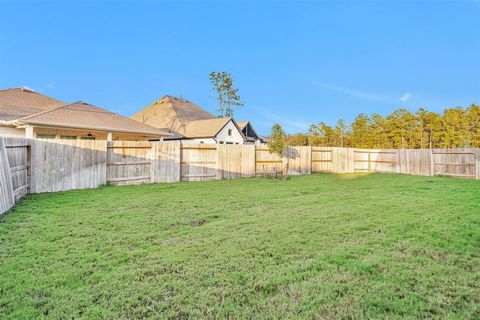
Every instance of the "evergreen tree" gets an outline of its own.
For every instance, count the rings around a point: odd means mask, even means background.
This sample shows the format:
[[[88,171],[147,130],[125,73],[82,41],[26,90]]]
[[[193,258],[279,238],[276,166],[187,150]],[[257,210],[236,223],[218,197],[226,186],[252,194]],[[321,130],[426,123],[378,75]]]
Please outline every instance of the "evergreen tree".
[[[371,115],[359,114],[349,127],[340,119],[333,128],[325,123],[312,124],[306,135],[295,135],[290,138],[292,145],[296,144],[300,145],[306,143],[311,146],[325,146],[367,148],[480,148],[480,106],[473,104],[467,108],[456,107],[444,110],[443,114],[428,111],[420,107],[417,112],[413,113],[405,109],[399,109],[384,117],[378,114]]]

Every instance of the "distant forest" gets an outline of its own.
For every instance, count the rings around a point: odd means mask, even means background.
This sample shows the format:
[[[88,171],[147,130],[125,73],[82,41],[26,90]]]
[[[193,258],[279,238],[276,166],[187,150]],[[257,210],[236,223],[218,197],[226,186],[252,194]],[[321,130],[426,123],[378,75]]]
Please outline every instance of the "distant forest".
[[[346,125],[344,121],[340,119],[334,127],[328,125],[322,122],[318,124],[312,124],[307,133],[290,134],[287,139],[289,145],[331,146],[365,148],[480,148],[480,106],[473,104],[467,108],[459,107],[447,109],[441,114],[430,112],[422,108],[413,113],[405,109],[399,109],[387,116],[383,117],[378,114],[367,115],[360,113],[350,125]]]

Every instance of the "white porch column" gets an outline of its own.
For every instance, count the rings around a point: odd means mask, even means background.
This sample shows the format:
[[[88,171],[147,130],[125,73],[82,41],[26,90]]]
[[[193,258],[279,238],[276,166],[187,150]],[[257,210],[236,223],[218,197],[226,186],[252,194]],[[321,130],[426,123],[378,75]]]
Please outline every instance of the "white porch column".
[[[107,141],[113,141],[113,137],[112,139],[113,135],[112,132],[108,132],[107,135]]]
[[[28,138],[35,138],[34,129],[33,131],[34,127],[30,125],[27,125],[25,128],[25,137]]]

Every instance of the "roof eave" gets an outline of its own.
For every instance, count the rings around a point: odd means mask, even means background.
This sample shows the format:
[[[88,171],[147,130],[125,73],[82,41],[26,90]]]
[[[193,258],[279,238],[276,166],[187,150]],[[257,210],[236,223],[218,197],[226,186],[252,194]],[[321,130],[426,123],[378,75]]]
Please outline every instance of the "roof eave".
[[[103,128],[96,128],[85,126],[79,126],[65,125],[63,124],[61,125],[54,123],[35,121],[25,121],[25,119],[21,121],[16,120],[12,123],[17,126],[22,125],[32,125],[47,126],[59,128],[78,129],[109,132],[121,133],[125,133],[142,135],[153,136],[172,136],[172,134],[165,132],[157,132],[159,133],[151,132],[140,131],[130,130],[123,130]]]

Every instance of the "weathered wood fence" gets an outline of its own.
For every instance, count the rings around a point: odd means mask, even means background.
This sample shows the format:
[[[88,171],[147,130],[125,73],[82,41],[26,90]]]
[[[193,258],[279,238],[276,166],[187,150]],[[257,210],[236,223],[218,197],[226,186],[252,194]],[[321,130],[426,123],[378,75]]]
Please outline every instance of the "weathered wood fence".
[[[289,147],[283,156],[271,154],[266,146],[244,145],[225,145],[197,144],[174,142],[145,142],[123,141],[108,142],[100,140],[37,140],[18,138],[0,137],[0,214],[6,211],[26,193],[52,192],[96,187],[108,183],[119,185],[145,183],[212,180],[217,179],[229,179],[277,174],[282,175],[284,170],[288,170],[289,175],[309,174],[313,172],[349,173],[360,172],[372,172],[399,173],[430,176],[440,175],[476,179],[480,179],[480,149],[424,149],[420,150],[404,149],[362,149],[327,147]]]

